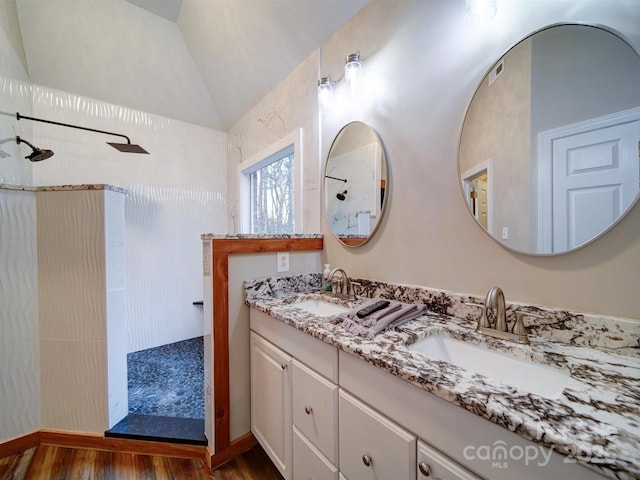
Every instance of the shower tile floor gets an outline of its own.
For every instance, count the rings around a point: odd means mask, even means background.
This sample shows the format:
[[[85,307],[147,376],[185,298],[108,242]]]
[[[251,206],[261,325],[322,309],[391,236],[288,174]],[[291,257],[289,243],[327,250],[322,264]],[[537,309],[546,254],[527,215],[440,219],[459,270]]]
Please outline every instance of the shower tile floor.
[[[131,353],[127,355],[128,375],[129,414],[140,414],[144,415],[204,419],[204,395],[203,338],[197,337],[192,339]]]
[[[188,340],[131,353],[127,355],[128,373],[128,399],[129,415],[105,434],[115,437],[165,441],[206,445],[207,441],[204,435],[204,390],[203,337],[198,337]]]

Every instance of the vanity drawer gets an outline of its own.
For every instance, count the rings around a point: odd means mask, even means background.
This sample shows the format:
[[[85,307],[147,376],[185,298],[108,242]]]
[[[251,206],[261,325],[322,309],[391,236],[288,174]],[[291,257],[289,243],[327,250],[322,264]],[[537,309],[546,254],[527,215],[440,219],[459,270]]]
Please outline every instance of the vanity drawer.
[[[481,480],[481,478],[472,473],[464,467],[443,454],[423,441],[418,440],[417,467],[417,480],[423,480],[436,478],[443,480]]]
[[[338,386],[296,360],[294,360],[292,371],[293,395],[293,423],[304,436],[333,463],[337,464],[338,448],[337,444],[338,420]]]
[[[294,425],[293,430],[293,456],[295,460],[293,467],[293,478],[297,480],[338,480],[338,469],[316,449],[298,430]]]
[[[393,479],[398,480],[416,480],[416,437],[357,399],[340,389],[339,396],[339,415],[340,429],[339,433],[340,457],[340,469],[348,479],[369,480]]]

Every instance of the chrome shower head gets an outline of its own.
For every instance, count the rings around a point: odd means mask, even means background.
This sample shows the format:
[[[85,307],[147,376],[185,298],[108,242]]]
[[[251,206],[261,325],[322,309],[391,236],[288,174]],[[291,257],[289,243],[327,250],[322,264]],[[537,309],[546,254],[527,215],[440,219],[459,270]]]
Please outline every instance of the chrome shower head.
[[[37,162],[45,160],[53,156],[54,152],[51,150],[45,149],[41,149],[36,147],[29,142],[23,139],[19,136],[17,136],[16,139],[17,144],[24,143],[28,145],[32,149],[32,153],[24,158],[33,162]]]

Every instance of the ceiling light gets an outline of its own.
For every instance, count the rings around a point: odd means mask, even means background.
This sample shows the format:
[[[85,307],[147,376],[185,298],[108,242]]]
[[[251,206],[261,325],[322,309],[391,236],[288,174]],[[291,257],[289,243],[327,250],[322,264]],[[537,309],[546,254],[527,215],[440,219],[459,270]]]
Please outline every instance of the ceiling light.
[[[479,24],[488,22],[496,15],[497,11],[496,0],[467,0],[467,8],[466,13],[468,24]]]

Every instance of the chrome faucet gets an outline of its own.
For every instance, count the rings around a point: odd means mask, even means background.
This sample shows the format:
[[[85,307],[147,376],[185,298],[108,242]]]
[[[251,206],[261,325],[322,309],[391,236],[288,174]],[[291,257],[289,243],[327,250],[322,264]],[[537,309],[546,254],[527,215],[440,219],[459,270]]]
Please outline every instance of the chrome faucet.
[[[516,312],[516,320],[511,330],[509,328],[506,316],[506,305],[503,291],[498,287],[494,287],[489,290],[486,297],[484,306],[479,305],[482,309],[482,313],[475,331],[497,338],[505,340],[510,340],[529,345],[528,332],[523,320],[523,316],[527,315],[538,316],[538,315],[525,312]]]
[[[345,271],[341,268],[333,268],[327,276],[328,281],[330,281],[332,286],[332,295],[339,298],[353,300],[357,300],[355,286],[353,285]],[[339,273],[342,278],[341,280],[337,280],[334,278],[336,273]]]
[[[498,331],[505,332],[509,331],[506,319],[506,307],[504,293],[499,287],[492,287],[487,294],[481,319],[482,327],[489,328],[493,328]],[[490,313],[492,318],[489,318]]]

